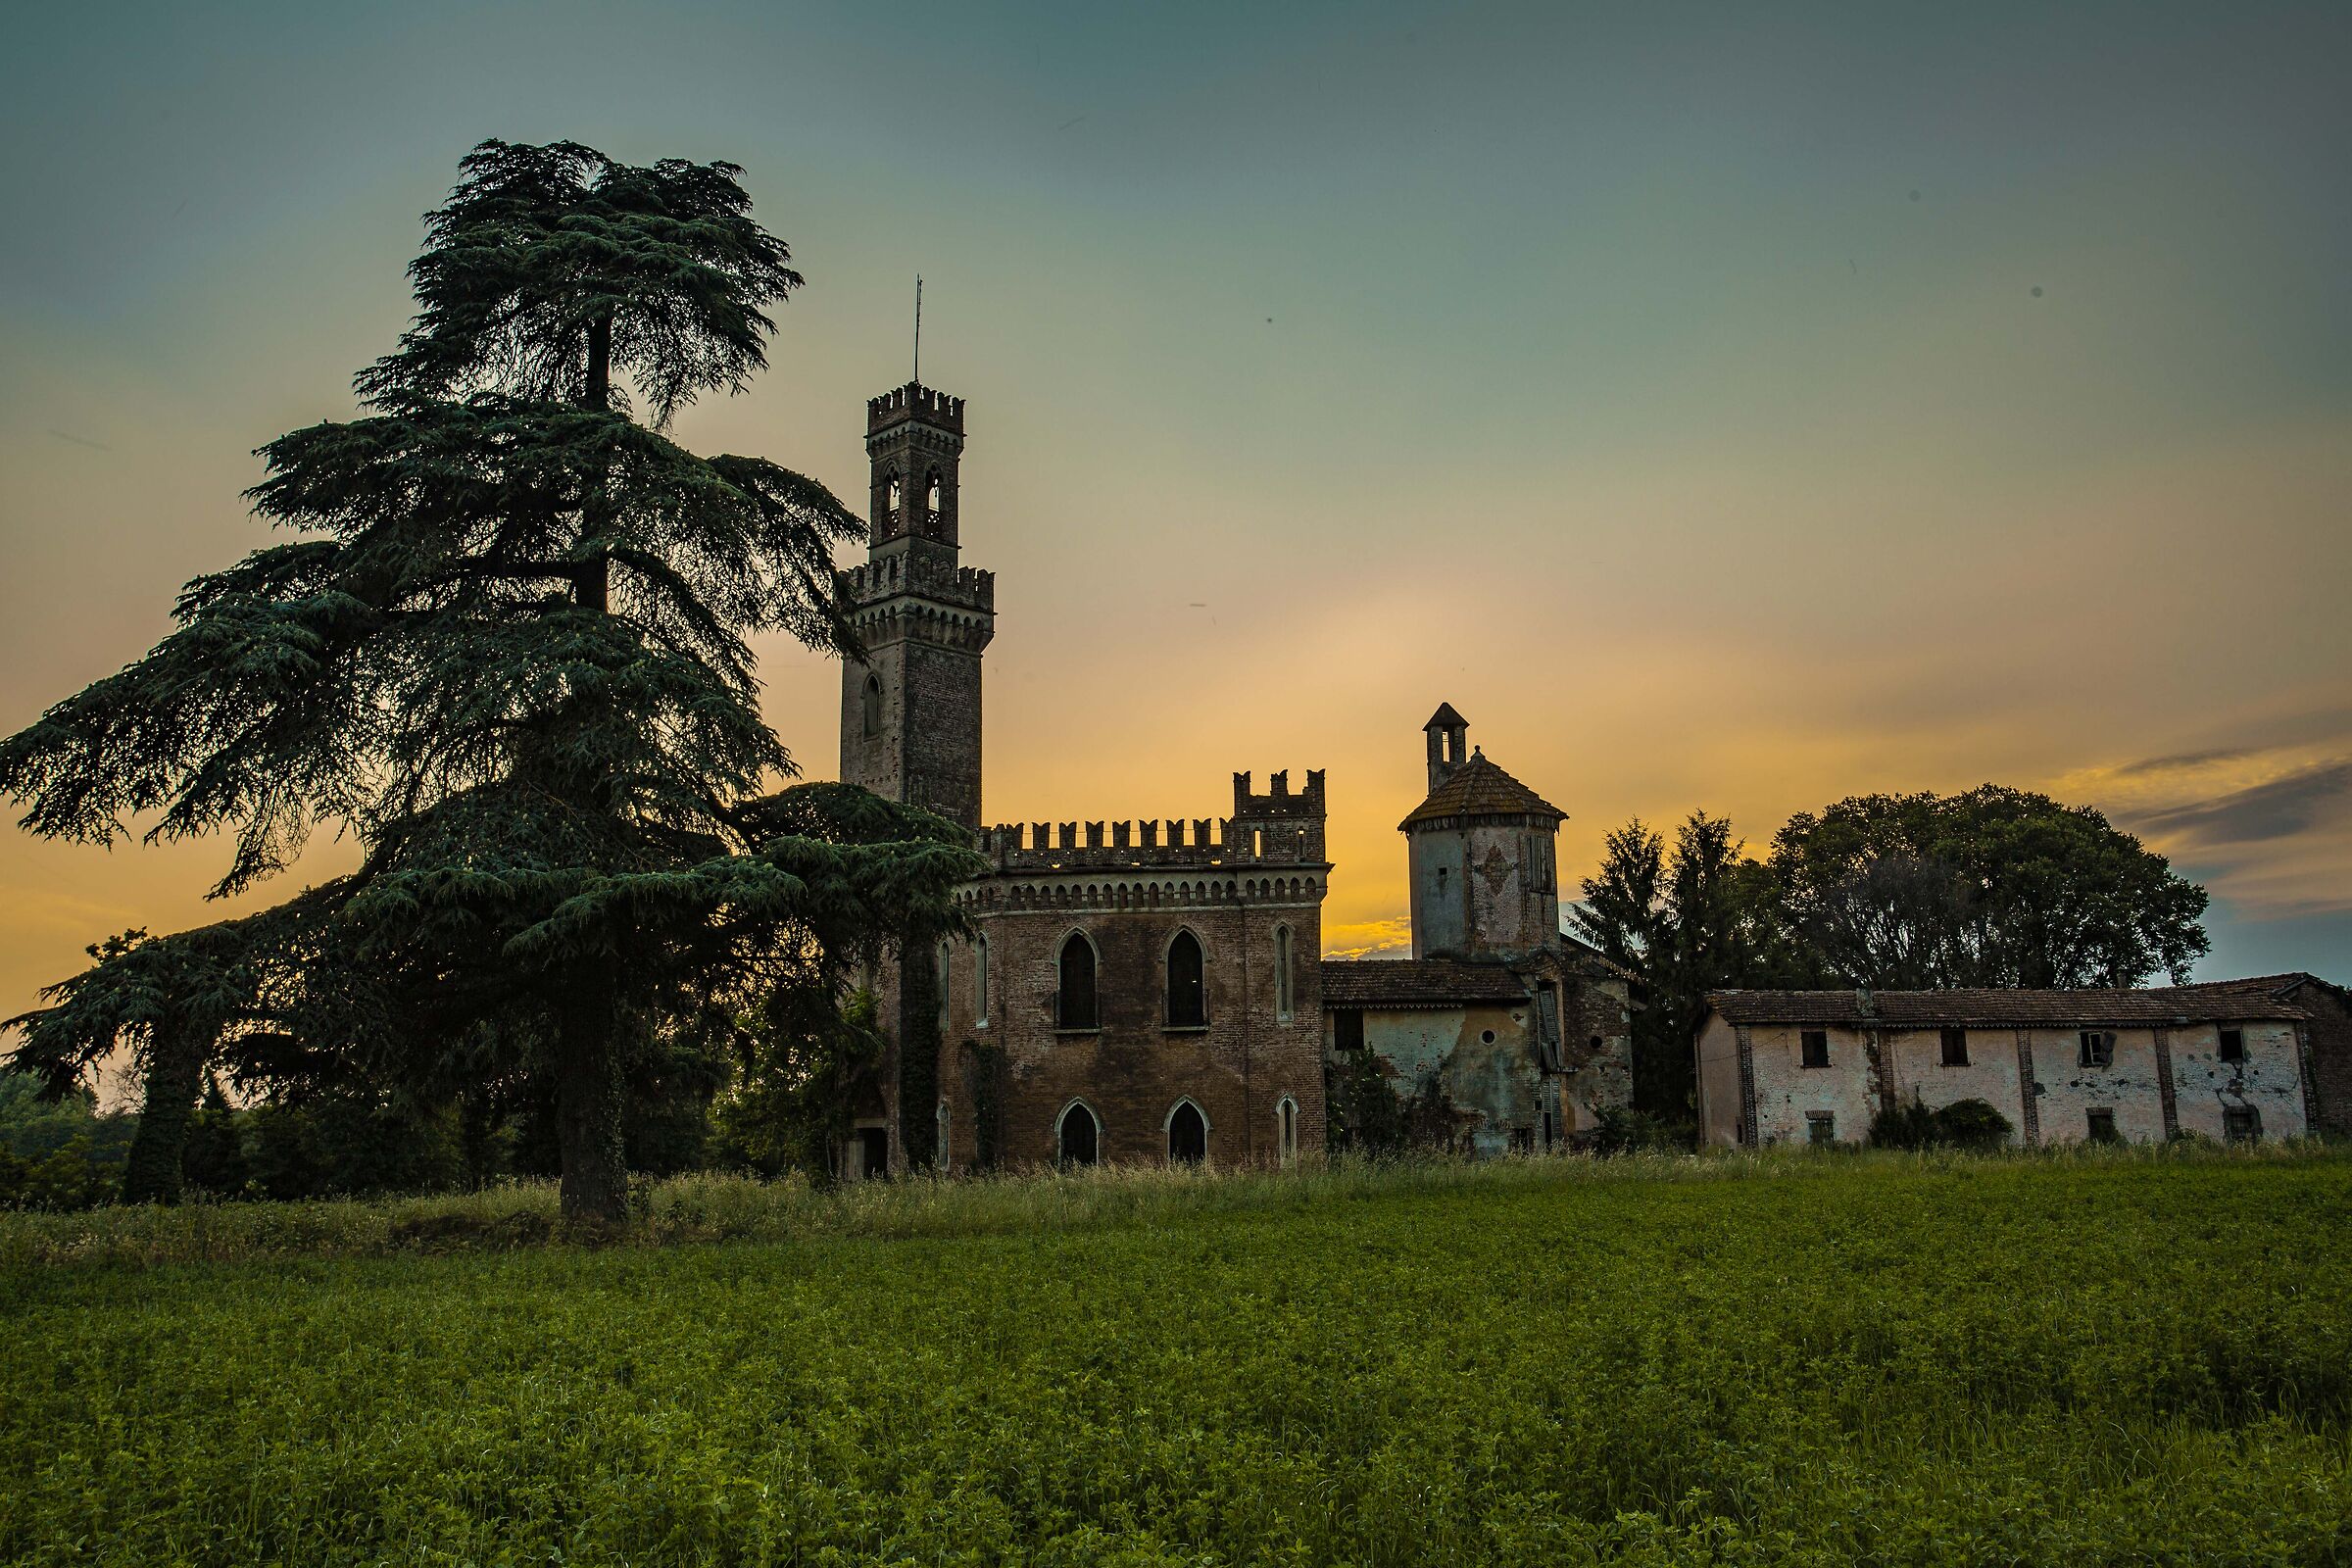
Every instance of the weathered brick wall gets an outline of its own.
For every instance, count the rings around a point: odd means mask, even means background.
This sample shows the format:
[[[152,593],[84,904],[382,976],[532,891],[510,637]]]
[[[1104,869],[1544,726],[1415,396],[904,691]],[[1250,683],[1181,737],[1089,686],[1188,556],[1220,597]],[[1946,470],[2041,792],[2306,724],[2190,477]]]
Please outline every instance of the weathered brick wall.
[[[2331,1138],[2352,1138],[2352,998],[2336,987],[2307,982],[2295,990],[2290,1001],[2311,1016],[2304,1027],[2310,1062],[2313,1095],[2312,1119],[2315,1131]]]
[[[940,1081],[948,1115],[952,1169],[967,1170],[978,1146],[974,1084],[966,1067],[966,1042],[1001,1051],[1001,1159],[1013,1166],[1047,1163],[1056,1157],[1055,1121],[1072,1100],[1084,1100],[1099,1119],[1104,1161],[1155,1164],[1167,1161],[1166,1122],[1180,1099],[1191,1099],[1208,1122],[1208,1157],[1216,1164],[1270,1163],[1277,1159],[1280,1102],[1289,1097],[1296,1108],[1296,1148],[1301,1155],[1320,1155],[1325,1136],[1319,970],[1321,871],[1249,881],[1178,876],[1071,888],[1056,878],[1008,875],[984,884],[976,922],[989,951],[989,1016],[983,1024],[975,1013],[975,956],[968,946],[956,948],[949,964],[949,1016]],[[1072,931],[1083,931],[1097,947],[1100,1030],[1061,1032],[1054,1015],[1060,945]],[[1202,946],[1206,1028],[1171,1028],[1166,1022],[1166,951],[1180,929],[1191,931]],[[1290,930],[1291,1007],[1280,1012],[1275,968],[1277,927]],[[1072,903],[1017,907],[1004,896],[1012,888],[1068,894]]]
[[[976,830],[981,823],[981,661],[976,653],[919,642],[905,647],[905,685],[908,722],[903,748],[906,800]]]
[[[1629,1108],[1633,1100],[1630,988],[1623,980],[1577,977],[1564,982],[1562,1115],[1565,1134],[1572,1136],[1597,1131],[1602,1110]]]

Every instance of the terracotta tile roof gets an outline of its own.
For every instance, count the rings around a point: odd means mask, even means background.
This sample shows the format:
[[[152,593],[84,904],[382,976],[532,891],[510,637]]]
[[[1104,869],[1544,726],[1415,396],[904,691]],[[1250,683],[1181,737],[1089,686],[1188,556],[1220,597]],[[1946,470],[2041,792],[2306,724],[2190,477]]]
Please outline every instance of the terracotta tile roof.
[[[1323,960],[1320,965],[1323,1003],[1326,1007],[1403,1008],[1527,1003],[1530,999],[1526,986],[1503,965],[1434,959]]]
[[[1707,1000],[1714,1010],[1734,1025],[1784,1024],[1884,1025],[1904,1028],[1948,1025],[1986,1026],[2149,1025],[2249,1019],[2302,1019],[2306,1013],[2271,995],[2262,982],[2230,981],[2172,988],[2071,990],[1958,989],[1938,991],[1732,991],[1712,993]]]
[[[1398,825],[1401,832],[1416,823],[1436,819],[1488,815],[1546,815],[1557,821],[1567,816],[1479,752],[1472,754]]]
[[[1647,984],[1640,974],[1614,960],[1600,950],[1563,930],[1560,939],[1563,947],[1570,955],[1583,960],[1588,967],[1594,968],[1613,977],[1639,985]]]

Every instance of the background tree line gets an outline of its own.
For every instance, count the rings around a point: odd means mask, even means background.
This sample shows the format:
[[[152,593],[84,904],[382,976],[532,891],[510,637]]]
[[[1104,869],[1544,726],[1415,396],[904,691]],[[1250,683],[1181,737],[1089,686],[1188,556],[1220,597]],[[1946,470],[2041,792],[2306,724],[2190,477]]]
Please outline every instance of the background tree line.
[[[1726,819],[1695,810],[1668,839],[1637,818],[1607,836],[1603,859],[1569,918],[1579,936],[1642,977],[1646,991],[1635,1023],[1636,1106],[1646,1114],[1680,1122],[1695,1111],[1690,1047],[1711,990],[1765,988],[1817,989],[2068,988],[2139,986],[2162,975],[2181,984],[2210,944],[2200,924],[2209,896],[2093,808],[2066,807],[2042,795],[1987,784],[1960,795],[1870,795],[1791,817],[1761,859],[1750,856]]]

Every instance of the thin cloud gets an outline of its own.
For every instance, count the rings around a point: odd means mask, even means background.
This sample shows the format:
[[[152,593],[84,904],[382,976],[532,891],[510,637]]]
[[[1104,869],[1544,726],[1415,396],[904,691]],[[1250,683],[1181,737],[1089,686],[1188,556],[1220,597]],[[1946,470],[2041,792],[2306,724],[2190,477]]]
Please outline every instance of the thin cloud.
[[[2112,770],[2115,777],[2133,777],[2188,770],[2221,762],[2239,760],[2255,754],[2246,748],[2217,748],[2207,750],[2151,758],[2120,765]]]
[[[2275,779],[2209,800],[2191,803],[2140,817],[2139,824],[2151,832],[2178,837],[2199,846],[2265,842],[2289,838],[2308,831],[2328,815],[2336,803],[2352,791],[2352,760],[2337,759],[2308,766]]]

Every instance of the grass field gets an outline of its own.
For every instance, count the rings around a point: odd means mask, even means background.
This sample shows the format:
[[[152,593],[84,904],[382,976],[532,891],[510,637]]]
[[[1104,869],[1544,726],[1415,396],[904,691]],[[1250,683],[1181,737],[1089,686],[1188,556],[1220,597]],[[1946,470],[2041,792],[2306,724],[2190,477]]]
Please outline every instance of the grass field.
[[[0,1217],[0,1560],[11,1562],[850,1563],[2327,1562],[2352,1558],[2352,1167],[2336,1155],[1547,1161],[1279,1179],[1109,1176],[823,1196],[705,1181],[657,1193],[633,1239],[770,1237],[675,1246],[514,1246],[543,1228],[544,1192],[426,1204]]]

